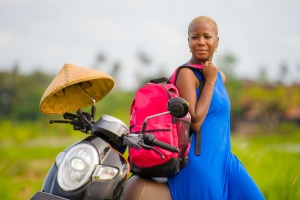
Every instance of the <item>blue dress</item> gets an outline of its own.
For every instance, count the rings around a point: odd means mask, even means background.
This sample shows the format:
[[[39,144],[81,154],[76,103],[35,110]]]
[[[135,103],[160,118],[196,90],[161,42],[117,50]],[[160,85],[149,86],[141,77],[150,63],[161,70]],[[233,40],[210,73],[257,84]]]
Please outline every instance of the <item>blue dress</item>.
[[[189,154],[189,162],[187,166],[183,168],[180,172],[172,176],[168,177],[168,183],[173,200],[211,200],[259,200],[265,198],[242,164],[235,155],[233,155],[231,151],[230,132],[230,103],[228,95],[222,80],[221,74],[219,73],[216,81],[210,106],[206,117],[202,125],[201,146],[201,155],[199,156],[195,155],[196,134],[193,134]],[[194,71],[199,80],[203,80],[202,73]],[[200,95],[200,91],[197,91],[197,99]]]

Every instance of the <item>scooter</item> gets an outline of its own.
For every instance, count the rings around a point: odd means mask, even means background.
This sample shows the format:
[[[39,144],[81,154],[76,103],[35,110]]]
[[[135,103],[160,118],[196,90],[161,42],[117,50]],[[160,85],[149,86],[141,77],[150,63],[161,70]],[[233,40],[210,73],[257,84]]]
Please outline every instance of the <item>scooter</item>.
[[[64,151],[58,154],[45,180],[41,191],[37,192],[31,199],[98,199],[119,199],[124,186],[128,179],[130,174],[128,161],[122,154],[127,146],[138,149],[143,148],[150,149],[154,146],[176,152],[178,148],[157,140],[150,134],[130,134],[127,126],[120,120],[114,117],[104,114],[94,124],[93,122],[94,115],[78,110],[77,114],[65,113],[63,116],[65,120],[51,120],[50,123],[65,123],[72,124],[74,129],[86,133],[91,130],[91,135],[79,142],[70,146]],[[153,199],[153,195],[159,195],[159,199],[168,199],[161,196],[169,193],[168,187],[157,179],[153,179],[152,181],[135,176],[130,178],[124,190],[122,199],[137,199],[131,195],[135,195],[142,196],[138,193],[143,191],[148,198]],[[141,180],[146,187],[141,190],[137,190],[136,183],[138,186]],[[173,98],[169,105],[169,110],[172,112],[173,103],[178,99]],[[156,192],[148,194],[150,189]],[[91,113],[94,113],[94,105]],[[91,128],[90,124],[94,125]]]
[[[71,124],[75,130],[80,131],[89,135],[84,139],[70,146],[65,150],[58,154],[44,181],[41,191],[37,191],[31,198],[33,200],[45,200],[74,199],[94,200],[111,199],[128,199],[132,200],[141,199],[134,196],[142,196],[138,193],[145,191],[147,196],[148,187],[156,191],[151,193],[148,197],[143,199],[171,199],[168,187],[166,183],[162,183],[159,179],[145,179],[134,176],[129,179],[130,173],[130,166],[127,159],[122,155],[127,147],[139,149],[142,148],[150,150],[155,146],[174,152],[178,152],[178,148],[157,140],[152,134],[145,133],[137,134],[129,134],[129,130],[125,123],[118,119],[112,116],[104,114],[96,121],[94,120],[96,111],[95,101],[97,101],[89,91],[94,91],[83,87],[93,87],[94,83],[88,80],[91,83],[73,81],[72,84],[61,88],[57,93],[62,89],[65,96],[71,88],[75,91],[74,87],[84,93],[92,103],[91,112],[83,112],[81,108],[77,109],[76,113],[67,112],[63,113],[64,120],[50,120],[50,124],[57,123],[62,123]],[[169,113],[175,117],[182,117],[186,115],[188,111],[187,109],[182,110],[177,108],[187,108],[187,102],[181,98],[171,98],[168,104],[168,111],[147,118],[156,117]],[[137,184],[141,181],[146,182],[146,187],[137,190],[131,187]],[[170,196],[167,198],[163,196],[156,197],[152,196],[158,194]],[[47,89],[48,93],[53,97],[53,93]],[[102,97],[109,93],[105,91]],[[46,102],[52,102],[49,98]],[[77,102],[71,101],[70,104]],[[147,126],[146,120],[144,125]]]

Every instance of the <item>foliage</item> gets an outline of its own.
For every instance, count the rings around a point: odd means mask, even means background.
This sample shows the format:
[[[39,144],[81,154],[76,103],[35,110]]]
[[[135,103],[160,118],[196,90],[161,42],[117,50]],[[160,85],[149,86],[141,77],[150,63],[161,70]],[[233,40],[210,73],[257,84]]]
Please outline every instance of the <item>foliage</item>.
[[[298,94],[299,90],[299,86],[295,85],[285,86],[281,84],[271,85],[263,85],[251,84],[244,87],[244,89],[240,96],[239,103],[244,109],[245,113],[247,113],[249,118],[255,119],[259,121],[266,133],[271,132],[277,131],[281,123],[285,120],[286,111],[290,108],[298,107],[300,104],[300,97]]]
[[[12,71],[0,73],[0,119],[0,128],[2,133],[0,137],[0,147],[1,151],[0,160],[0,194],[3,199],[29,199],[35,192],[41,188],[44,179],[57,154],[71,144],[85,137],[86,135],[73,130],[70,125],[61,124],[49,125],[48,119],[61,119],[60,115],[45,115],[40,113],[38,107],[41,96],[52,78],[49,76],[39,72],[27,75],[19,74],[17,70]],[[231,101],[231,106],[233,121],[248,120],[253,117],[271,131],[272,126],[267,126],[267,119],[272,119],[272,123],[277,124],[276,129],[272,129],[273,136],[259,133],[254,136],[241,136],[237,134],[232,136],[232,142],[233,152],[239,157],[262,190],[267,199],[299,199],[300,175],[299,167],[300,145],[300,131],[298,126],[290,122],[283,121],[281,117],[288,108],[300,105],[300,98],[298,94],[299,86],[295,85],[287,86],[281,84],[265,85],[259,85],[241,81],[231,76],[226,85]],[[107,114],[116,117],[129,124],[129,114],[134,92],[123,92],[119,90],[114,90],[97,104],[96,119],[102,114]],[[278,111],[281,115],[275,115]],[[277,117],[277,121],[272,117]],[[89,111],[90,107],[85,109]]]
[[[21,141],[8,140],[0,142],[1,155],[0,156],[0,177],[1,181],[0,186],[0,192],[1,198],[6,200],[29,199],[36,191],[41,189],[43,181],[57,154],[71,144],[81,138],[78,137],[68,137],[56,135],[56,137],[43,136],[33,139],[25,138]]]
[[[3,118],[15,119],[24,120],[35,120],[42,116],[39,110],[39,105],[40,99],[44,91],[50,82],[52,77],[41,72],[37,71],[33,73],[28,75],[20,74],[16,68],[10,72],[0,72],[0,112],[0,119]]]
[[[255,180],[265,196],[265,198],[274,200],[279,199],[300,199],[300,193],[299,189],[300,185],[300,129],[293,129],[292,133],[287,135],[277,134],[251,137],[237,136],[233,137],[232,144],[233,142],[233,152],[237,155],[253,178]]]
[[[57,116],[47,116],[43,114],[39,111],[39,105],[41,97],[53,78],[53,76],[47,75],[43,73],[38,71],[28,75],[20,74],[17,69],[7,72],[0,72],[0,119],[9,119],[15,121],[29,121],[41,119],[42,120],[47,119],[52,117],[57,118]],[[129,112],[131,102],[133,98],[133,93],[127,92],[122,93],[117,90],[112,92],[100,102],[96,104],[98,108],[103,113],[109,114],[113,114],[119,117],[123,120],[127,120],[125,112]],[[89,108],[85,109],[88,110]]]
[[[226,54],[223,59],[224,71],[226,71],[227,77],[226,87],[231,100],[232,129],[241,120],[249,119],[249,117],[259,122],[266,132],[276,130],[282,121],[286,110],[292,107],[296,107],[300,105],[300,96],[298,95],[299,86],[295,84],[288,86],[281,84],[256,84],[252,81],[240,80],[236,77],[233,71],[233,66],[236,60],[232,54]],[[43,93],[51,81],[53,76],[37,71],[27,75],[19,73],[17,66],[13,70],[9,71],[0,72],[0,119],[21,120],[34,120],[48,118],[41,114],[38,107]],[[97,104],[102,113],[119,115],[123,115],[121,118],[126,121],[128,120],[126,113],[130,107],[134,95],[134,91],[128,92],[123,92],[119,88],[115,88],[110,94]],[[148,80],[151,78],[146,78],[140,75],[140,81]],[[163,77],[163,70],[161,74]]]
[[[112,92],[99,102],[97,104],[97,113],[100,114],[106,114],[111,115],[120,119],[126,123],[127,124],[129,124],[129,116],[131,104],[133,100],[134,96],[134,92],[128,92],[124,93],[112,91]]]
[[[1,198],[8,200],[29,199],[36,191],[41,189],[43,181],[57,154],[68,146],[77,141],[84,138],[85,134],[72,131],[72,128],[66,125],[52,125],[42,122],[33,123],[29,122],[15,126],[10,122],[0,123],[0,128],[5,136],[1,135],[0,146],[1,151],[0,158],[0,192]],[[233,153],[237,155],[253,178],[261,189],[267,199],[277,200],[286,199],[299,199],[300,195],[299,191],[300,183],[300,129],[292,124],[285,124],[281,127],[280,131],[287,134],[258,135],[249,137],[249,136],[232,135],[232,145]]]

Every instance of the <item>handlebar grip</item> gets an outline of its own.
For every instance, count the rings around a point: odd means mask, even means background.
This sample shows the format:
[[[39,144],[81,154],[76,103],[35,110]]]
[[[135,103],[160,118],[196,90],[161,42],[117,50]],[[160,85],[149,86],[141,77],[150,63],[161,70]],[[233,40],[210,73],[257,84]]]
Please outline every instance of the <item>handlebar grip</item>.
[[[177,147],[176,147],[169,144],[156,139],[154,135],[152,134],[146,133],[143,138],[145,143],[146,144],[152,146],[156,146],[161,148],[172,152],[177,152],[178,154],[179,150]]]
[[[172,152],[177,152],[178,154],[179,150],[178,147],[170,145],[170,144],[154,139],[152,142],[153,146],[156,146],[161,148]]]

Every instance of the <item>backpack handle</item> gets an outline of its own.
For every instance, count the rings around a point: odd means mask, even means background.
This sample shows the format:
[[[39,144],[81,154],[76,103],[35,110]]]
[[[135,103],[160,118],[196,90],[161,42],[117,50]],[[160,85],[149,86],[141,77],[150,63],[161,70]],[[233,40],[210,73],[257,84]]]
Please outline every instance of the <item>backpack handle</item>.
[[[152,79],[148,82],[153,83],[159,84],[158,83],[168,82],[168,78],[164,77],[160,77],[162,78]]]

